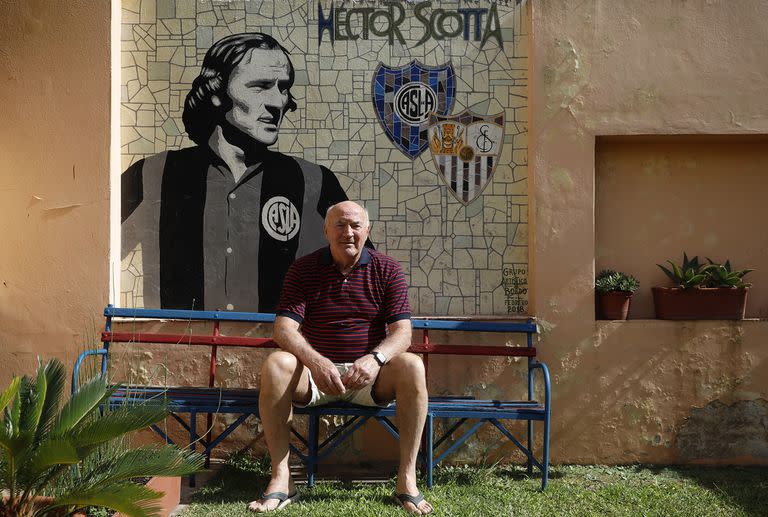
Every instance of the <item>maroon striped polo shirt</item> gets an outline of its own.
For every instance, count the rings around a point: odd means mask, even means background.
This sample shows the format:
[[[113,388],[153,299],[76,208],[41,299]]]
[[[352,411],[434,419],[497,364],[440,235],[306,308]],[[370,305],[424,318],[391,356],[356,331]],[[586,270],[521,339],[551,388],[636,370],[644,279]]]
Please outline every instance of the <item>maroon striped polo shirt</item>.
[[[399,263],[387,255],[365,247],[356,265],[345,278],[333,264],[330,250],[327,246],[295,261],[289,268],[285,278],[277,314],[291,318],[300,323],[302,334],[317,351],[334,362],[353,362],[370,351],[386,337],[386,323],[410,318],[411,310],[408,299],[408,288]]]

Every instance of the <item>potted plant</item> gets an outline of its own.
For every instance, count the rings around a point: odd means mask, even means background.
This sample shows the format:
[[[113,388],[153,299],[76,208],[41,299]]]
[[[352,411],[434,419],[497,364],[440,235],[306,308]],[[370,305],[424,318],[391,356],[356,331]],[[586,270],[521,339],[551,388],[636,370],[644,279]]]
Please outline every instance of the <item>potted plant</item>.
[[[109,386],[105,378],[99,376],[86,383],[60,408],[65,382],[65,368],[59,360],[53,360],[44,365],[40,364],[35,379],[15,377],[8,388],[0,394],[0,412],[4,413],[0,427],[0,486],[5,494],[0,500],[0,515],[26,516],[49,515],[70,515],[88,506],[106,507],[132,516],[146,516],[155,514],[158,508],[154,502],[163,495],[131,480],[142,477],[187,475],[201,470],[204,459],[202,455],[179,449],[171,445],[126,448],[115,454],[102,455],[104,446],[130,433],[162,420],[168,413],[167,408],[157,404],[128,405],[113,411],[103,411],[103,406],[115,389]]]
[[[633,276],[612,270],[603,270],[597,276],[595,283],[595,288],[597,295],[597,313],[598,319],[619,320],[626,320],[628,315],[631,298],[636,290],[639,288],[639,282]]]
[[[752,285],[743,281],[743,277],[753,269],[733,270],[729,260],[723,264],[707,259],[708,264],[701,264],[697,256],[689,259],[684,252],[682,265],[667,260],[672,269],[657,264],[676,286],[672,287],[652,287],[653,299],[657,318],[674,320],[701,319],[739,320],[744,318],[748,288]]]

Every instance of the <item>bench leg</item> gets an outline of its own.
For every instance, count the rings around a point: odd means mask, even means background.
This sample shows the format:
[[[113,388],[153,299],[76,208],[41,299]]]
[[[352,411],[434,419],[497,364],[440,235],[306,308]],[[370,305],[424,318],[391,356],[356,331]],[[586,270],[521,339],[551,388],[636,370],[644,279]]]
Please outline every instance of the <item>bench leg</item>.
[[[190,440],[189,447],[194,453],[196,450],[196,443],[197,439],[196,426],[196,418],[197,414],[194,410],[190,414]],[[189,480],[189,487],[195,487],[195,475],[191,474]]]
[[[433,419],[433,415],[428,412],[426,417],[425,428],[425,439],[426,445],[424,453],[427,482],[427,486],[430,490],[433,486],[433,470],[434,448],[433,444],[434,438]]]
[[[533,441],[532,439],[533,435],[533,423],[530,419],[527,422],[527,440],[528,450],[533,456],[533,447],[532,449]],[[532,475],[533,469],[533,464],[529,456],[527,464],[527,473]]]
[[[543,468],[541,489],[542,491],[546,488],[548,481],[549,459],[550,412],[549,406],[547,408],[545,413],[543,439],[543,453],[542,464]]]
[[[306,463],[307,477],[307,487],[311,489],[314,485],[314,476],[316,471],[316,467],[318,459],[319,431],[319,415],[314,412],[308,415],[308,434],[307,438],[308,442],[308,451]]]

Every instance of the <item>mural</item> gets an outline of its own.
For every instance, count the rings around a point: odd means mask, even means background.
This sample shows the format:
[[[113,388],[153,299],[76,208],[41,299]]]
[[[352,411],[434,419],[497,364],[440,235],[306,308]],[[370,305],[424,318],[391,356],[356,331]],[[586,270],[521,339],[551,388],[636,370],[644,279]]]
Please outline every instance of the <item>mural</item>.
[[[122,0],[122,249],[121,306],[273,311],[286,269],[294,259],[325,244],[321,221],[328,205],[348,198],[365,204],[372,218],[371,243],[400,261],[408,277],[416,315],[500,315],[527,313],[527,19],[521,2],[357,2],[222,0]]]

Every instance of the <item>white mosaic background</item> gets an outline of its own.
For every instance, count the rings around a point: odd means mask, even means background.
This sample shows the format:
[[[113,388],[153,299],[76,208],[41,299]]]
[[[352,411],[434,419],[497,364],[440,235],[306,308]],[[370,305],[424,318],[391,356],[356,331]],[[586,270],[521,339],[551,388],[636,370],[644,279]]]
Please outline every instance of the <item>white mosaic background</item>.
[[[292,91],[299,109],[285,117],[276,149],[324,165],[335,172],[350,199],[364,203],[373,221],[371,238],[377,248],[400,260],[409,281],[415,315],[462,316],[525,314],[528,310],[528,186],[527,182],[528,26],[525,6],[506,1],[497,4],[504,45],[501,50],[493,38],[480,50],[480,43],[456,37],[414,46],[425,30],[413,16],[413,7],[405,3],[407,16],[400,29],[408,44],[389,45],[387,37],[330,43],[327,31],[318,47],[317,0],[294,1],[222,0],[122,0],[122,68],[121,113],[122,171],[136,161],[160,151],[191,146],[181,121],[184,99],[207,50],[216,40],[233,33],[253,31],[272,34],[290,52],[297,76]],[[396,68],[416,59],[432,67],[452,61],[457,74],[456,100],[452,115],[468,108],[481,116],[505,112],[505,136],[498,168],[484,193],[466,207],[455,199],[438,175],[429,148],[412,162],[388,139],[377,120],[371,96],[371,79],[379,61]],[[127,253],[122,265],[120,306],[142,307],[140,248]],[[490,7],[485,1],[440,1],[439,8]],[[377,1],[356,1],[343,6],[382,7]],[[326,18],[331,2],[322,1]]]

